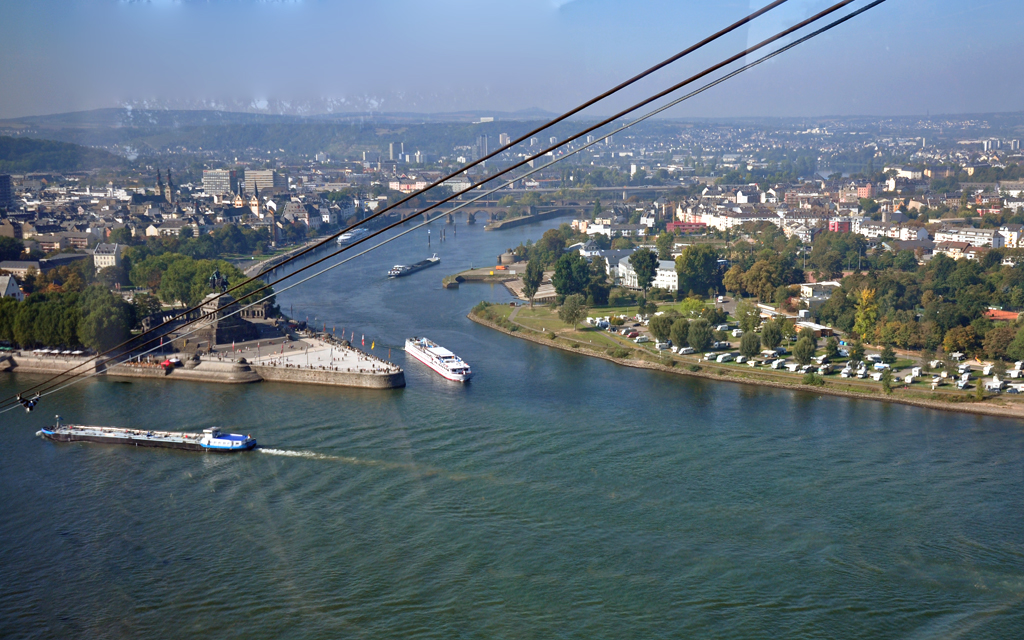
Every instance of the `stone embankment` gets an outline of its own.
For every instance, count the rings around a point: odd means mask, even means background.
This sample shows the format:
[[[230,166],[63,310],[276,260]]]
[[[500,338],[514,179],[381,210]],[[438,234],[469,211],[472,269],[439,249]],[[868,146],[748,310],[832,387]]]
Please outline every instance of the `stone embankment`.
[[[261,379],[268,381],[298,383],[332,386],[357,387],[379,389],[386,389],[404,387],[405,383],[404,373],[401,369],[389,371],[375,371],[359,372],[337,371],[321,369],[287,368],[276,366],[253,365],[255,371]]]
[[[322,367],[287,366],[267,364],[252,364],[239,360],[204,358],[199,361],[186,361],[184,366],[166,368],[155,362],[136,362],[112,364],[106,359],[91,360],[87,357],[50,357],[34,355],[28,352],[15,352],[0,357],[0,371],[56,375],[78,366],[71,375],[88,374],[124,378],[143,378],[229,384],[241,384],[267,381],[377,389],[401,388],[405,386],[404,372],[400,367],[369,364],[364,369],[339,370]]]
[[[193,366],[165,368],[156,363],[136,362],[115,364],[105,367],[105,374],[114,377],[157,378],[236,384],[259,382],[262,377],[246,363],[230,361],[224,362],[203,360]]]

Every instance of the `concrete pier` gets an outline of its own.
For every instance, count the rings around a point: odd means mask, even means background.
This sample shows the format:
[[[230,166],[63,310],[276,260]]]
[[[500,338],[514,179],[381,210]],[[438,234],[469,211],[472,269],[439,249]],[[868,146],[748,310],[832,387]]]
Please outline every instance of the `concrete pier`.
[[[401,368],[363,351],[315,338],[306,338],[299,349],[282,349],[254,359],[251,365],[263,380],[339,386],[376,388],[393,388],[405,386],[404,372]]]
[[[239,354],[204,355],[192,360],[183,354],[183,366],[166,368],[161,365],[166,356],[151,356],[139,361],[116,363],[103,359],[88,362],[88,357],[63,357],[41,356],[28,352],[16,352],[0,357],[0,371],[56,375],[81,364],[72,374],[90,374],[123,378],[143,378],[231,384],[241,384],[268,381],[378,389],[405,387],[404,371],[398,366],[353,348],[345,347],[315,338],[307,338],[304,342],[292,343],[280,350],[265,346],[264,354],[250,362]]]

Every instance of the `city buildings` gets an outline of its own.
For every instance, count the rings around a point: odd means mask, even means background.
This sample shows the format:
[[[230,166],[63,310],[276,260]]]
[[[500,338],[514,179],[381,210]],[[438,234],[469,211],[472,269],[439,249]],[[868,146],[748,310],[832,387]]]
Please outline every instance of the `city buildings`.
[[[225,194],[233,194],[238,192],[238,180],[237,171],[233,170],[215,169],[213,170],[204,170],[202,180],[204,193],[209,196]]]

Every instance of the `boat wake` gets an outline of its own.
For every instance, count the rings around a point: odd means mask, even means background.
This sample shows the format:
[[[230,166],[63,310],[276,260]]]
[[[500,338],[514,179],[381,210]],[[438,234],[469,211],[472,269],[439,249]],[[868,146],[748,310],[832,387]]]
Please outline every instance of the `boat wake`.
[[[354,461],[354,459],[350,459],[338,456],[307,451],[295,451],[272,449],[259,447],[257,450],[262,453],[281,456],[325,460],[337,460]]]

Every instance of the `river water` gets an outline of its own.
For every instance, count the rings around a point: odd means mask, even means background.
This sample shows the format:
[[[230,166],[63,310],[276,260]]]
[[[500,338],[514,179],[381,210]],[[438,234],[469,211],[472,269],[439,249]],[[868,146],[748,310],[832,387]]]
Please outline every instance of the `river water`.
[[[266,383],[236,387],[182,382],[92,380],[46,400],[34,414],[0,414],[0,638],[36,638],[1011,638],[1024,634],[1024,467],[1022,422],[701,380],[631,369],[518,340],[473,324],[464,317],[478,300],[508,301],[503,287],[477,284],[443,291],[441,276],[492,262],[500,252],[558,222],[493,233],[462,225],[428,248],[423,229],[279,298],[286,311],[375,342],[378,356],[415,334],[425,334],[469,360],[477,375],[469,386],[453,386],[394,349],[391,358],[406,368],[407,389],[381,392]],[[41,440],[33,434],[55,414],[83,423],[191,430],[220,425],[258,437],[259,451],[227,456]],[[393,282],[383,276],[391,264],[422,259],[437,250],[443,265]],[[21,374],[0,376],[3,398],[38,378]]]

